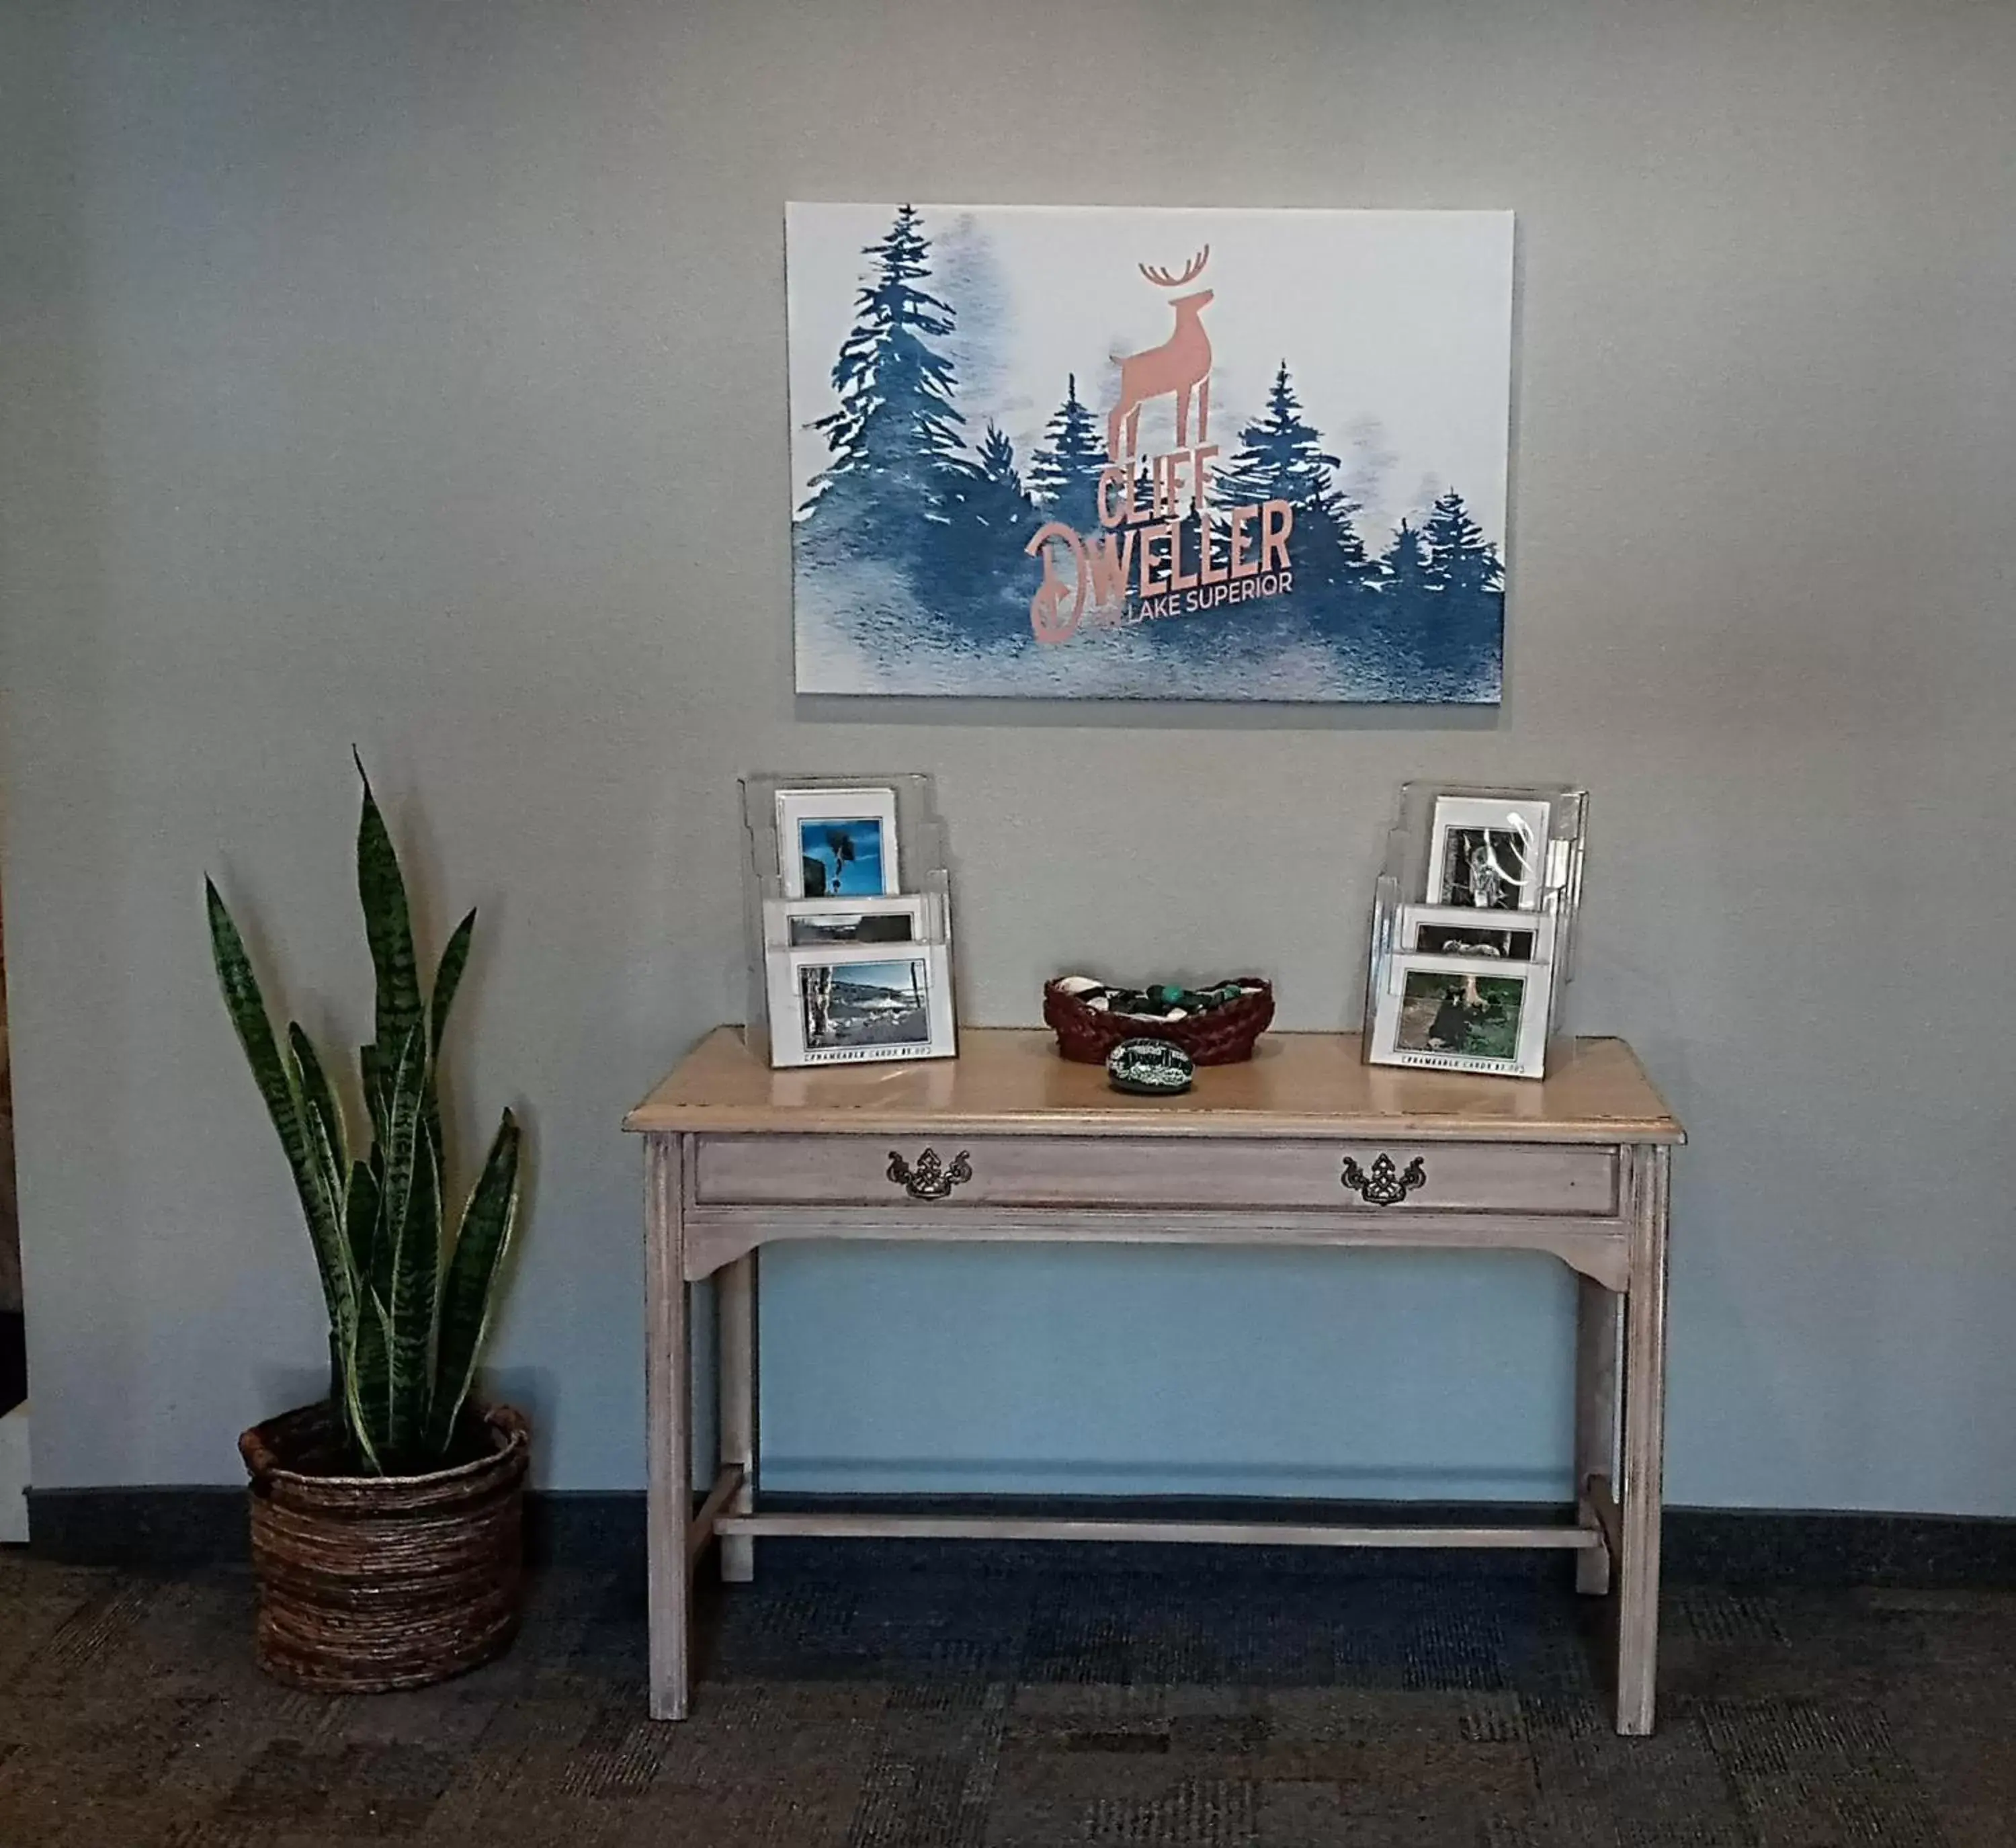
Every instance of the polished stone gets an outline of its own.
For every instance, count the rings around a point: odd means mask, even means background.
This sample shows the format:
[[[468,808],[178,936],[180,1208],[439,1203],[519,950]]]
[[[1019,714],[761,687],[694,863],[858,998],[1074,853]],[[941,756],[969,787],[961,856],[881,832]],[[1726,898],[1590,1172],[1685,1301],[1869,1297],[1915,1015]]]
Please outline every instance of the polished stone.
[[[1190,1090],[1194,1077],[1194,1064],[1190,1055],[1178,1046],[1167,1041],[1143,1037],[1125,1039],[1113,1048],[1105,1061],[1109,1081],[1114,1090],[1139,1095],[1175,1095]]]

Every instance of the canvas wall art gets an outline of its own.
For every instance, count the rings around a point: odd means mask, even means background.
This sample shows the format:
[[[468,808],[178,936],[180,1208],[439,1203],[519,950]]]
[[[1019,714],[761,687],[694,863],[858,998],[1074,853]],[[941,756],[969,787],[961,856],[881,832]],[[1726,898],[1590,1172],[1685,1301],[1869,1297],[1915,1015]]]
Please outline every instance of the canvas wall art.
[[[1496,703],[1501,685],[1513,255],[1510,214],[792,204],[787,211],[796,686],[805,693],[1315,702]]]

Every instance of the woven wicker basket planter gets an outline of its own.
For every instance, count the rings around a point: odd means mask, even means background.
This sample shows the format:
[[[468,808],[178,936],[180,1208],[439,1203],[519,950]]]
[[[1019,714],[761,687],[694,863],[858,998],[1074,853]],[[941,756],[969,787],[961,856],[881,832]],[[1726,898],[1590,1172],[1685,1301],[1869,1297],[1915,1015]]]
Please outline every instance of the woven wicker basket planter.
[[[529,1428],[520,1414],[506,1406],[474,1412],[493,1446],[489,1454],[455,1467],[415,1476],[374,1478],[316,1472],[339,1454],[328,1408],[319,1405],[290,1412],[244,1432],[239,1444],[250,1475],[253,1562],[259,1591],[255,1648],[261,1666],[279,1679],[314,1691],[365,1693],[420,1687],[463,1673],[502,1653],[517,1632],[521,1608],[523,1490],[529,1456]]]
[[[1252,1057],[1256,1040],[1271,1023],[1275,1010],[1272,984],[1258,977],[1240,978],[1252,990],[1238,1000],[1175,1022],[1091,1009],[1053,980],[1045,985],[1043,1018],[1057,1034],[1060,1056],[1075,1062],[1102,1064],[1114,1046],[1128,1039],[1145,1037],[1165,1040],[1180,1046],[1198,1067],[1242,1062]]]

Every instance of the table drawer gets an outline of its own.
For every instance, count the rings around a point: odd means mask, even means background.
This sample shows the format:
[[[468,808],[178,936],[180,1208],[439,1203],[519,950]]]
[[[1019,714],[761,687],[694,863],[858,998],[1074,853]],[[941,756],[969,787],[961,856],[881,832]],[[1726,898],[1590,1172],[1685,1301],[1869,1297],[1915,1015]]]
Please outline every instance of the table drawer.
[[[1568,1145],[1291,1140],[1182,1140],[1146,1138],[717,1135],[698,1138],[693,1195],[697,1205],[882,1206],[911,1201],[949,1206],[1280,1208],[1380,1212],[1470,1211],[1614,1217],[1618,1210],[1617,1151],[1612,1147]]]

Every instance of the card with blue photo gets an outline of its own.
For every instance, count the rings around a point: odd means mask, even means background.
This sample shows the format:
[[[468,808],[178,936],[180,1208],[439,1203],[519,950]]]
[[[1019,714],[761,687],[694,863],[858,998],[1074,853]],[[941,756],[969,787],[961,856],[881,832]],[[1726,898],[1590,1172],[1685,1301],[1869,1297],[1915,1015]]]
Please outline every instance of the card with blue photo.
[[[792,898],[832,899],[894,895],[900,892],[895,796],[892,788],[829,788],[779,791],[776,794],[779,871],[787,895]]]

